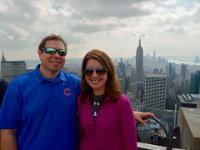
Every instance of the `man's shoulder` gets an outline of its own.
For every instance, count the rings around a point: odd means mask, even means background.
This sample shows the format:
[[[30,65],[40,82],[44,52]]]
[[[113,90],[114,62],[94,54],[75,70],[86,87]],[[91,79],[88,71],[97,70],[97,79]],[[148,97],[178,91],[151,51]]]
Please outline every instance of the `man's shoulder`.
[[[35,70],[33,70],[22,74],[15,78],[18,79],[29,78],[34,75]]]
[[[68,78],[72,80],[80,81],[80,79],[77,75],[64,71],[63,72],[66,78]]]
[[[23,83],[28,81],[32,82],[30,81],[34,81],[33,75],[34,77],[34,71],[29,71],[31,72],[27,72],[18,76],[11,81],[11,83]]]

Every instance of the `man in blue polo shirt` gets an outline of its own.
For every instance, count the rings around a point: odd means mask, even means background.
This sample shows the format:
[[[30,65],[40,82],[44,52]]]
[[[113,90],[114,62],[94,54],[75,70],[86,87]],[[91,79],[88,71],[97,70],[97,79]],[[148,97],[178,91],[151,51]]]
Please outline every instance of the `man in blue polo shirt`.
[[[67,53],[67,43],[59,36],[54,34],[43,38],[38,47],[38,54],[41,61],[41,64],[37,66],[35,70],[24,74],[18,77],[10,83],[10,84],[5,95],[0,115],[1,143],[2,150],[53,150],[77,150],[77,136],[76,101],[77,97],[80,93],[80,79],[72,74],[65,72],[61,70],[65,62],[65,58]]]

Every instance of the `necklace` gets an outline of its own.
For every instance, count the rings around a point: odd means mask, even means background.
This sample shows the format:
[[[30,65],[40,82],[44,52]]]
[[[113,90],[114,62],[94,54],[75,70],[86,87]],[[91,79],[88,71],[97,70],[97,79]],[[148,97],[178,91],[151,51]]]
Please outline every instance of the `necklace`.
[[[93,95],[92,99],[93,101],[93,117],[94,121],[95,121],[97,117],[97,113],[104,99],[104,95],[100,95],[96,96],[98,95]]]

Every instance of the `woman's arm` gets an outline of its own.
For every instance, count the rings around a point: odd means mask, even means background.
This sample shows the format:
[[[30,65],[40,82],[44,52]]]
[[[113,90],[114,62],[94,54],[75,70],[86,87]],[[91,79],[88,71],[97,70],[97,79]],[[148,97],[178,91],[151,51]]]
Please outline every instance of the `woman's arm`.
[[[141,112],[133,111],[133,113],[135,117],[136,122],[141,124],[146,125],[147,123],[147,119],[151,118],[155,118],[155,115],[153,113],[149,112]]]

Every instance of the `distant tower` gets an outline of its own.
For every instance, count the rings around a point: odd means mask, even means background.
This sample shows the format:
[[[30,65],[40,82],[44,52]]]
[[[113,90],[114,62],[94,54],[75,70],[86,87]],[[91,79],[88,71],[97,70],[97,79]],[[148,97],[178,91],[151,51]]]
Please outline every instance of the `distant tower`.
[[[139,44],[137,48],[136,55],[136,82],[143,82],[144,81],[144,77],[143,64],[143,49],[141,45],[141,41],[139,38]]]
[[[124,63],[122,58],[121,57],[119,64],[118,62],[117,72],[118,70],[118,75],[121,87],[121,90],[124,92],[126,92],[126,88],[125,77],[125,63]]]
[[[121,58],[119,63],[118,64],[118,74],[120,79],[125,78],[125,63],[124,63],[122,58]]]
[[[170,77],[171,80],[175,80],[176,76],[176,68],[175,64],[171,63],[169,63],[169,68],[168,73]]]
[[[190,92],[193,94],[200,94],[199,90],[200,92],[200,71],[196,71],[196,72],[191,74],[191,79]]]
[[[186,79],[186,74],[187,68],[186,64],[181,64],[181,73],[182,79]]]
[[[153,54],[153,60],[156,60],[156,53],[154,49]]]
[[[2,55],[1,62],[5,62],[6,60],[3,52]]]
[[[199,62],[199,59],[197,55],[195,58],[195,61],[196,63]]]

